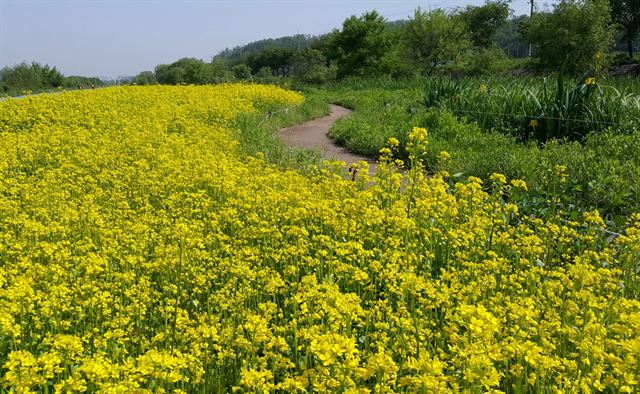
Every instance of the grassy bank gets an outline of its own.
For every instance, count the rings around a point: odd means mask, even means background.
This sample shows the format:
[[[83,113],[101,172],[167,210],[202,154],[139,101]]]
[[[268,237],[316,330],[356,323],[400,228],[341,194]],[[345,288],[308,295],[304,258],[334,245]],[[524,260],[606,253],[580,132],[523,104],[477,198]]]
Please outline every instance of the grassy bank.
[[[306,96],[304,102],[296,106],[265,108],[254,114],[243,114],[239,115],[234,125],[235,137],[239,142],[241,151],[250,156],[260,155],[269,163],[291,168],[296,168],[303,171],[311,164],[318,164],[321,158],[319,154],[305,149],[290,148],[283,145],[277,136],[279,129],[327,115],[330,111],[326,97],[312,94]]]
[[[604,92],[595,103],[601,107],[606,98],[622,107],[611,109],[609,113],[616,118],[616,127],[602,127],[593,132],[586,132],[584,127],[579,130],[583,137],[571,139],[544,138],[539,140],[525,134],[533,118],[526,118],[516,112],[523,110],[522,106],[512,108],[513,117],[521,125],[519,129],[500,117],[486,115],[482,120],[455,110],[464,104],[484,106],[484,112],[504,113],[509,108],[508,95],[517,96],[506,87],[525,89],[526,80],[518,85],[512,80],[494,81],[479,79],[465,79],[460,84],[457,102],[453,93],[429,91],[440,81],[354,81],[328,87],[311,93],[356,110],[352,116],[338,122],[330,134],[340,144],[352,151],[375,157],[391,136],[401,141],[397,156],[406,160],[407,131],[416,126],[425,126],[430,132],[430,147],[424,159],[428,169],[443,167],[451,174],[474,175],[486,180],[494,171],[526,180],[531,191],[527,204],[529,209],[542,213],[549,209],[564,209],[568,211],[599,210],[611,221],[622,221],[630,213],[640,211],[640,132],[638,128],[638,96],[632,93],[639,83],[631,79],[616,79],[601,82]],[[445,163],[439,162],[438,156],[441,151],[449,152],[451,158]],[[537,86],[530,81],[530,91],[543,89],[545,81],[539,81]],[[481,94],[488,94],[491,89],[497,92],[490,101],[483,101]],[[559,170],[563,173],[561,186],[551,174]],[[478,92],[473,95],[464,93],[472,87]],[[588,127],[590,120],[573,123]],[[561,188],[560,200],[551,197]],[[488,107],[490,103],[503,106],[495,109]],[[539,117],[538,126],[544,121]],[[527,93],[520,92],[521,99]]]
[[[414,162],[403,178],[395,171],[388,153],[383,156],[372,184],[353,182],[324,170],[307,176],[247,154],[248,142],[262,129],[238,131],[238,116],[301,105],[301,95],[270,86],[234,84],[213,86],[123,87],[31,97],[0,102],[0,392],[227,393],[356,393],[489,392],[534,393],[591,391],[637,393],[640,374],[640,282],[636,273],[640,243],[640,215],[631,218],[625,235],[610,243],[596,230],[604,224],[597,213],[589,212],[572,222],[550,212],[545,220],[521,213],[516,205],[524,192],[522,182],[496,174],[484,185],[471,176],[452,186],[439,174],[426,177],[418,159],[433,146],[425,128],[413,128],[407,142]],[[460,124],[436,114],[441,124],[430,129],[457,132]],[[272,118],[273,125],[288,118]]]

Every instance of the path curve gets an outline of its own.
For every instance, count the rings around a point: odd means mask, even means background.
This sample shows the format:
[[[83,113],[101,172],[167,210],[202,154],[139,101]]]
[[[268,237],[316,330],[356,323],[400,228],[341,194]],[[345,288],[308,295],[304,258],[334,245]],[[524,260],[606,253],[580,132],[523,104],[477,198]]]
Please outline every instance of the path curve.
[[[353,112],[346,108],[336,105],[330,104],[331,114],[327,116],[309,121],[301,124],[279,130],[279,136],[282,142],[286,145],[292,147],[304,148],[314,150],[320,153],[327,159],[334,159],[346,162],[348,168],[352,163],[363,160],[369,164],[369,176],[375,172],[376,162],[371,158],[359,155],[349,152],[344,148],[336,144],[328,135],[329,131],[338,119],[349,115]]]

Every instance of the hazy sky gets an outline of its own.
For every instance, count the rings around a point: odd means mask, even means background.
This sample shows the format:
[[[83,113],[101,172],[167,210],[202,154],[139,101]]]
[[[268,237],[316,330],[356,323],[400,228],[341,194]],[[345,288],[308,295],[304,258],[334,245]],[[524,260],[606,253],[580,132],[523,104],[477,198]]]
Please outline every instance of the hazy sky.
[[[0,67],[33,61],[57,67],[64,75],[113,76],[134,75],[143,70],[152,70],[158,64],[172,62],[182,57],[195,57],[208,61],[221,50],[261,39],[297,34],[321,34],[340,27],[345,18],[375,9],[390,20],[402,19],[410,15],[419,5],[423,9],[444,8],[449,9],[469,4],[482,5],[484,0],[382,1],[314,0],[219,0],[181,1],[159,0],[85,1],[71,0],[56,1],[0,0]],[[519,15],[528,11],[527,0],[513,0],[511,6]]]

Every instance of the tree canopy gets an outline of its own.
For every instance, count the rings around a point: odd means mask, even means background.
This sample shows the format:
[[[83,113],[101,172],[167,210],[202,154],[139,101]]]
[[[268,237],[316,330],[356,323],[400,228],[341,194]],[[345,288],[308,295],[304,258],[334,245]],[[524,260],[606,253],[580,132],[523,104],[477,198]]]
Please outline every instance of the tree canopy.
[[[622,38],[626,41],[628,53],[630,58],[633,58],[633,41],[640,36],[640,0],[610,0],[612,20],[618,25],[619,29],[623,34]]]
[[[442,10],[437,10],[425,12],[418,9],[405,28],[403,38],[406,47],[412,55],[413,62],[426,72],[432,72],[436,66],[444,62],[453,61],[462,51],[470,46],[467,30],[461,20],[454,18]]]
[[[498,29],[506,24],[509,13],[509,2],[504,0],[499,0],[495,1],[488,1],[482,6],[476,6],[470,5],[463,9],[458,15],[466,25],[472,41],[475,46],[486,48],[492,46],[492,38]]]
[[[342,30],[336,32],[333,41],[336,50],[338,78],[350,75],[359,76],[378,74],[382,72],[382,61],[388,49],[390,44],[386,30],[385,18],[375,11],[364,13],[361,17],[352,16],[344,21]]]
[[[588,70],[594,67],[595,60],[598,55],[607,51],[613,42],[613,31],[610,25],[610,9],[608,0],[563,0],[555,6],[552,12],[537,14],[525,27],[526,38],[534,45],[534,56],[541,66],[550,69],[564,68],[569,74]]]

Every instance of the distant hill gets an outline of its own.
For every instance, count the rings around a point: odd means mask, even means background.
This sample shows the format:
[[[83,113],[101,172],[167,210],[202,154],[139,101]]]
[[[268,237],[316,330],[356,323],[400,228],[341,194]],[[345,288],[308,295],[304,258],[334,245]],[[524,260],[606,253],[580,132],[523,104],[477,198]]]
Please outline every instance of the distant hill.
[[[273,47],[281,48],[296,49],[301,50],[311,46],[318,41],[329,35],[330,33],[319,35],[306,35],[300,34],[275,38],[264,39],[252,42],[245,45],[237,46],[231,49],[227,48],[215,55],[212,60],[225,60],[231,63],[237,63],[247,58],[252,55],[257,55],[265,49]],[[387,21],[387,26],[392,30],[400,27],[406,23],[406,20]]]
[[[309,47],[318,40],[321,36],[314,36],[298,34],[299,35],[288,36],[272,39],[272,38],[255,41],[245,45],[235,47],[231,49],[228,48],[220,52],[214,56],[213,60],[226,60],[232,62],[237,62],[250,56],[261,52],[265,49],[273,47],[295,49],[303,49]]]

